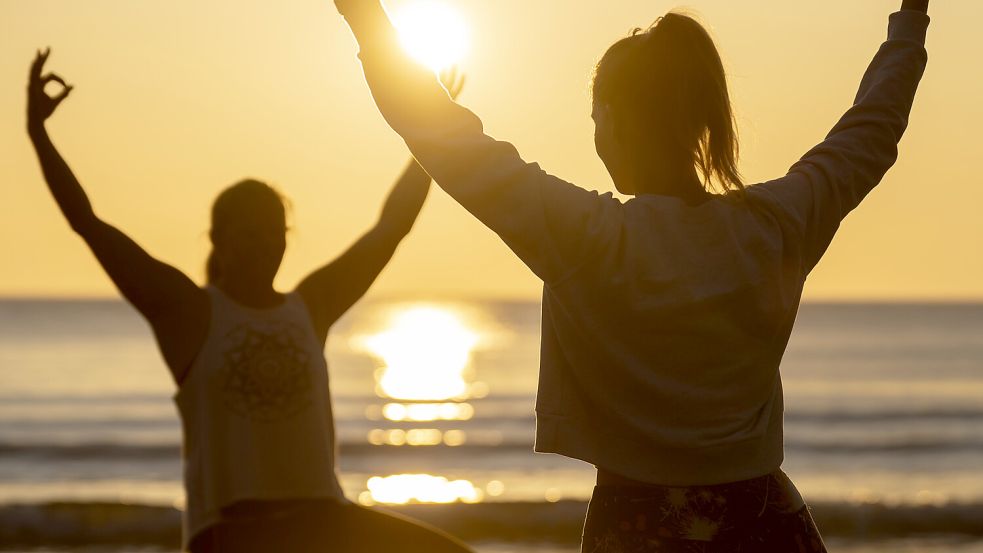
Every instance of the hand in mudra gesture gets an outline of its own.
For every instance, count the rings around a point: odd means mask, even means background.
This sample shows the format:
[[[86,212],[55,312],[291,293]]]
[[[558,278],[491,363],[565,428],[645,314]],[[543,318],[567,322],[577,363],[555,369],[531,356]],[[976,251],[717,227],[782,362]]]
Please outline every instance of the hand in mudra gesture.
[[[456,100],[460,94],[466,81],[466,76],[462,74],[457,66],[453,66],[440,72],[440,79],[445,88],[452,99]]]
[[[73,89],[73,86],[67,84],[64,79],[53,73],[43,74],[44,65],[50,54],[50,48],[43,51],[38,51],[30,71],[28,90],[28,129],[36,129],[42,127],[44,123],[55,111],[62,101],[66,99]],[[48,94],[45,90],[46,85],[51,82],[56,82],[62,86],[62,90],[54,96]]]

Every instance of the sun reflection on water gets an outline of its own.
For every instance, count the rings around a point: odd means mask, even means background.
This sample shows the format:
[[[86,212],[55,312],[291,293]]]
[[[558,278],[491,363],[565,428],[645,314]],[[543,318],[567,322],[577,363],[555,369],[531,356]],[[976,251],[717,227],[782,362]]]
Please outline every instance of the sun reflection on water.
[[[395,504],[422,503],[453,503],[457,502],[472,503],[480,502],[484,496],[484,490],[476,487],[469,480],[450,480],[444,477],[422,474],[400,474],[383,477],[374,477],[369,479],[367,483],[368,490],[359,496],[359,502],[365,505],[370,505],[374,503]]]
[[[368,352],[382,361],[383,367],[377,378],[377,392],[379,396],[408,401],[431,401],[464,400],[471,396],[466,374],[470,366],[472,353],[479,340],[479,335],[467,326],[459,315],[449,310],[431,306],[415,306],[392,314],[388,328],[363,340],[363,345]],[[427,409],[421,406],[418,411]]]
[[[376,393],[384,402],[367,407],[366,418],[392,426],[388,428],[375,428],[368,432],[367,440],[371,445],[422,448],[458,447],[473,443],[483,444],[502,440],[498,434],[470,436],[463,428],[440,428],[449,422],[464,425],[475,417],[475,407],[467,401],[486,397],[490,391],[485,383],[474,381],[473,356],[478,345],[489,338],[477,332],[476,327],[488,330],[488,325],[475,324],[481,317],[469,317],[456,309],[430,304],[412,304],[389,312],[380,329],[365,336],[355,345],[378,360],[380,368],[376,373]],[[359,502],[366,505],[382,504],[480,502],[487,496],[502,494],[501,483],[493,485],[486,491],[469,481],[428,474],[398,474],[369,478],[366,490],[359,495]]]
[[[467,436],[464,431],[455,429],[443,431],[437,429],[421,428],[413,428],[411,429],[374,429],[369,432],[367,438],[370,444],[378,446],[434,446],[443,445],[451,447],[456,447],[466,444]]]
[[[474,414],[474,409],[469,403],[420,403],[412,404],[391,403],[384,405],[380,414],[390,421],[412,421],[416,422],[437,421],[461,421],[470,420]]]

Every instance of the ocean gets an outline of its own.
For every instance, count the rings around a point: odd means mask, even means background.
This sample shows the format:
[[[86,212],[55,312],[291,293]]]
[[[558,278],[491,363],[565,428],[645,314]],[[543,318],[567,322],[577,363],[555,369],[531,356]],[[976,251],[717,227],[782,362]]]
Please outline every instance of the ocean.
[[[532,452],[535,422],[533,411],[538,374],[539,304],[531,301],[370,301],[357,306],[331,332],[327,352],[340,448],[341,481],[350,499],[434,522],[476,545],[482,553],[551,553],[576,551],[580,525],[593,484],[593,467],[581,462]],[[983,553],[983,304],[807,304],[803,306],[782,368],[786,395],[786,470],[811,505],[832,552]],[[183,498],[180,457],[180,428],[172,397],[175,390],[146,325],[130,307],[118,301],[0,300],[0,551],[89,552],[176,551]]]

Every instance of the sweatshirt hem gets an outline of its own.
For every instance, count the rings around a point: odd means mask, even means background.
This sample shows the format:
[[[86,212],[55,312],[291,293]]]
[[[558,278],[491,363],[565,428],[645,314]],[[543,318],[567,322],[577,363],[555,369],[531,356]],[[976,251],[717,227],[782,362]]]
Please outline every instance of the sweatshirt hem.
[[[784,458],[782,435],[756,437],[726,444],[703,447],[666,447],[642,440],[632,440],[602,432],[597,428],[571,418],[537,412],[537,436],[535,451],[541,453],[553,453],[578,459],[631,479],[666,486],[690,486],[713,485],[743,481],[767,475],[780,468]]]

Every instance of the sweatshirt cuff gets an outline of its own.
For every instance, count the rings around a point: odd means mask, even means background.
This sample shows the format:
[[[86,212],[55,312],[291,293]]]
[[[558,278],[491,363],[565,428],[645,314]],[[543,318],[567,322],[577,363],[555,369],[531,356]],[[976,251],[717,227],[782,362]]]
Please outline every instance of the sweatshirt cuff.
[[[898,40],[915,42],[919,44],[924,45],[926,41],[927,31],[931,18],[926,14],[918,11],[910,10],[903,10],[890,15],[888,40]]]

